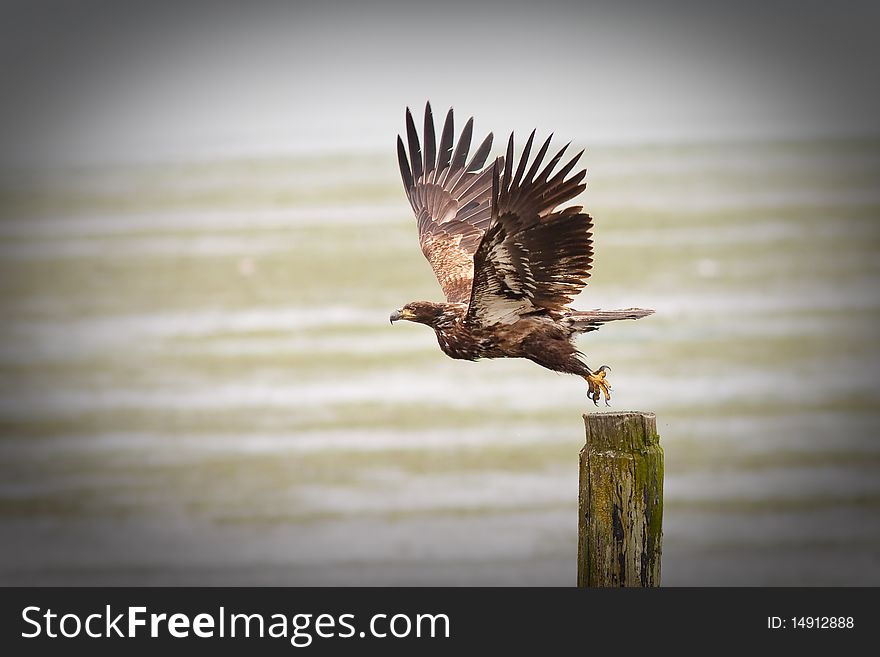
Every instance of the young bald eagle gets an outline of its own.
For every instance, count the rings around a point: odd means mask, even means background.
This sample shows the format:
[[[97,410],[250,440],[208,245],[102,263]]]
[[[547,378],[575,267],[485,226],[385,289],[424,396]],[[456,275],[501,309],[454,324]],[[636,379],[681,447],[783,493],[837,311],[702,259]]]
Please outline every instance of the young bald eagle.
[[[583,150],[554,174],[568,144],[539,171],[553,136],[547,138],[527,169],[535,132],[530,135],[514,172],[514,134],[508,140],[506,156],[483,168],[494,138],[490,132],[468,162],[474,119],[469,119],[454,145],[453,110],[448,111],[438,149],[430,103],[424,112],[424,154],[409,108],[406,112],[406,128],[409,153],[399,135],[397,142],[399,164],[405,190],[418,222],[419,243],[446,296],[447,302],[414,301],[391,313],[390,321],[409,320],[433,327],[442,351],[452,358],[470,360],[482,358],[526,358],[546,368],[583,377],[588,383],[587,397],[597,404],[601,394],[608,405],[611,389],[606,377],[607,365],[591,371],[572,342],[576,335],[596,330],[608,321],[643,318],[654,311],[643,309],[576,311],[567,306],[586,284],[592,265],[591,217],[578,206],[556,209],[585,190],[585,169],[565,179],[581,157]]]

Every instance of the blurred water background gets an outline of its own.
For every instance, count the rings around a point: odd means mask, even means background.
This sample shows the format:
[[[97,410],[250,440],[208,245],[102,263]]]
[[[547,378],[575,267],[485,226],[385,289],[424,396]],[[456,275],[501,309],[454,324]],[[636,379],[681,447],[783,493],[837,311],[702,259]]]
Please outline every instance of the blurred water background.
[[[577,456],[583,441],[582,413],[592,411],[581,380],[552,373],[525,361],[460,362],[444,357],[426,326],[387,323],[390,311],[413,299],[440,299],[439,289],[417,246],[415,224],[403,195],[392,150],[372,154],[237,158],[186,163],[61,169],[32,183],[24,176],[3,191],[6,216],[0,226],[0,286],[5,312],[1,335],[0,580],[3,584],[574,584],[576,568]],[[582,199],[595,218],[596,263],[577,308],[651,306],[658,314],[642,321],[616,323],[580,340],[590,364],[613,366],[614,408],[656,411],[666,459],[664,584],[880,584],[880,411],[877,386],[878,248],[880,141],[829,140],[598,146],[585,154],[589,186]]]

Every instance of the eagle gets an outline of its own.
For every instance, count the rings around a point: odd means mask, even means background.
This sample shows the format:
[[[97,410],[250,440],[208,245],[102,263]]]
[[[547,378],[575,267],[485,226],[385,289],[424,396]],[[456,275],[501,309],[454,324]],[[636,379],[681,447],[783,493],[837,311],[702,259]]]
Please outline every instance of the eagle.
[[[536,131],[530,133],[514,170],[514,133],[508,139],[506,153],[484,168],[494,138],[490,132],[468,160],[473,134],[472,116],[455,141],[453,109],[448,110],[438,145],[431,105],[426,104],[421,142],[409,107],[405,110],[406,142],[398,134],[397,153],[404,188],[417,220],[419,244],[446,297],[446,302],[413,301],[392,312],[389,321],[408,320],[434,328],[441,351],[454,359],[525,358],[545,368],[582,377],[587,383],[587,396],[596,406],[601,396],[609,406],[611,397],[606,364],[593,371],[573,342],[577,335],[594,331],[609,321],[644,318],[655,311],[637,308],[579,311],[568,306],[587,284],[593,262],[592,219],[579,205],[561,207],[585,190],[585,168],[569,176],[583,154],[582,150],[556,170],[571,142],[564,146],[543,165],[553,134],[544,141],[529,164]]]

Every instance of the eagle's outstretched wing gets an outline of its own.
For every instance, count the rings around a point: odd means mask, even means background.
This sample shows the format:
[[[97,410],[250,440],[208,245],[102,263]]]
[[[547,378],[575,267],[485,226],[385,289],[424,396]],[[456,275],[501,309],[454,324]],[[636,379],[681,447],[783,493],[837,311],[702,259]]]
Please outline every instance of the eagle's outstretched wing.
[[[543,144],[530,167],[526,170],[534,135],[534,130],[527,142],[515,173],[513,169],[513,134],[508,143],[506,158],[496,160],[492,168],[491,223],[474,256],[475,276],[466,320],[484,325],[513,323],[528,313],[561,311],[585,286],[592,264],[592,218],[577,205],[556,211],[558,206],[572,199],[585,189],[585,169],[566,179],[584,151],[579,153],[554,175],[553,171],[569,145],[564,146],[538,174],[539,169],[549,146],[552,135]]]
[[[473,129],[473,118],[468,120],[454,145],[453,109],[448,111],[438,148],[436,144],[432,112],[429,102],[425,110],[423,153],[410,110],[406,109],[406,127],[409,156],[400,135],[397,142],[399,164],[404,186],[418,222],[419,243],[448,301],[464,303],[470,299],[474,272],[473,256],[491,220],[492,166],[481,171],[491,148],[493,135],[489,134],[467,162]]]

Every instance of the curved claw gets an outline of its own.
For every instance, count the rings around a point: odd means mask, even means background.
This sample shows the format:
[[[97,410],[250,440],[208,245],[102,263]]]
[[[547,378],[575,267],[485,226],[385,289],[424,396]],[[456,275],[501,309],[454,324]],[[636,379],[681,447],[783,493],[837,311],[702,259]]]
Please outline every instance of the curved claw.
[[[600,395],[604,398],[605,406],[610,406],[611,392],[611,387],[606,378],[606,372],[611,370],[608,366],[603,365],[594,372],[584,377],[588,384],[587,396],[597,407]]]

